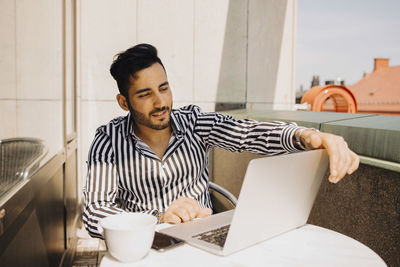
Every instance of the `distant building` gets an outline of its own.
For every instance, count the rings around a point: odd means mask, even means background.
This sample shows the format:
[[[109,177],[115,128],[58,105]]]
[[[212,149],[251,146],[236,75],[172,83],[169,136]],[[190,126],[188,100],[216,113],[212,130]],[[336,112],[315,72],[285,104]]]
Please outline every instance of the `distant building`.
[[[317,86],[321,85],[320,84],[319,76],[317,75],[315,76],[313,76],[311,84],[311,87]]]
[[[358,105],[358,112],[363,113],[368,113],[388,115],[400,115],[400,66],[389,66],[389,58],[374,58],[374,70],[368,74],[364,74],[364,77],[359,81],[352,85],[347,86],[351,90],[355,97]]]
[[[388,115],[400,115],[400,66],[389,67],[389,59],[385,58],[375,58],[374,71],[368,74],[364,73],[363,78],[359,81],[352,85],[345,86],[343,81],[326,81],[324,86],[314,86],[304,94],[301,100],[302,104],[309,103],[311,111],[326,111],[356,113],[366,113]]]
[[[297,90],[295,96],[296,98],[295,103],[298,104],[300,104],[301,99],[303,96],[305,92],[304,89],[303,85],[300,85],[300,87],[298,91]]]

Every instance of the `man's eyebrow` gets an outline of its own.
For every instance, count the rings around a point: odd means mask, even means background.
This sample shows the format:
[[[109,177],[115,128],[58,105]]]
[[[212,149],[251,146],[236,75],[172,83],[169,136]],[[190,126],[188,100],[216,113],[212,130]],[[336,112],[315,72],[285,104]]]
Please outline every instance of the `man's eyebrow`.
[[[144,92],[151,91],[151,89],[149,88],[142,88],[144,89],[140,89],[135,92],[135,94],[139,94]],[[163,82],[163,83],[159,85],[159,89],[160,88],[164,86],[169,84],[168,81],[167,81]]]
[[[151,91],[150,90],[149,88],[143,88],[145,89],[140,89],[135,92],[135,94],[139,94],[147,91]]]
[[[169,84],[168,81],[165,81],[165,82],[159,85],[159,88]]]

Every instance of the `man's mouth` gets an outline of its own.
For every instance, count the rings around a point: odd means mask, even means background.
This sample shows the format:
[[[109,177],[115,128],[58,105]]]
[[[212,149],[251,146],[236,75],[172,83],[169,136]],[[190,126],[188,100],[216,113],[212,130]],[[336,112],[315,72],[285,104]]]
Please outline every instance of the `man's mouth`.
[[[165,111],[161,111],[153,113],[152,116],[156,117],[160,117],[166,114],[167,112],[167,110],[163,110]]]
[[[161,117],[167,114],[169,109],[168,107],[164,107],[158,110],[156,110],[150,113],[151,116],[155,117],[159,118],[157,117]]]

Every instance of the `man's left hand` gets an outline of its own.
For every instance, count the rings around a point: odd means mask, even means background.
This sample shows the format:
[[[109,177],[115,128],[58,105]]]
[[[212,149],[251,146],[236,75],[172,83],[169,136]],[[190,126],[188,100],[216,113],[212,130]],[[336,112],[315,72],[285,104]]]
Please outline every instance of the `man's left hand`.
[[[328,153],[330,161],[330,172],[329,181],[333,183],[337,183],[347,174],[352,174],[358,168],[360,160],[358,156],[354,152],[349,149],[348,145],[345,140],[341,136],[337,136],[329,133],[318,132],[314,130],[306,130],[302,132],[300,137],[307,150],[317,149],[321,148],[325,148]]]

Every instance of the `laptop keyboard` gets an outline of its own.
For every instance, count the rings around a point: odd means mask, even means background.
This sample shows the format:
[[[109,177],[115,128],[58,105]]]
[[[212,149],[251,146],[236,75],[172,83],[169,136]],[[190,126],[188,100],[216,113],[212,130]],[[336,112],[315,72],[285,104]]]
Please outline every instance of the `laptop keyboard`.
[[[196,238],[219,246],[222,247],[224,246],[229,229],[230,225],[228,225],[218,228],[202,233],[193,236],[193,238]]]

